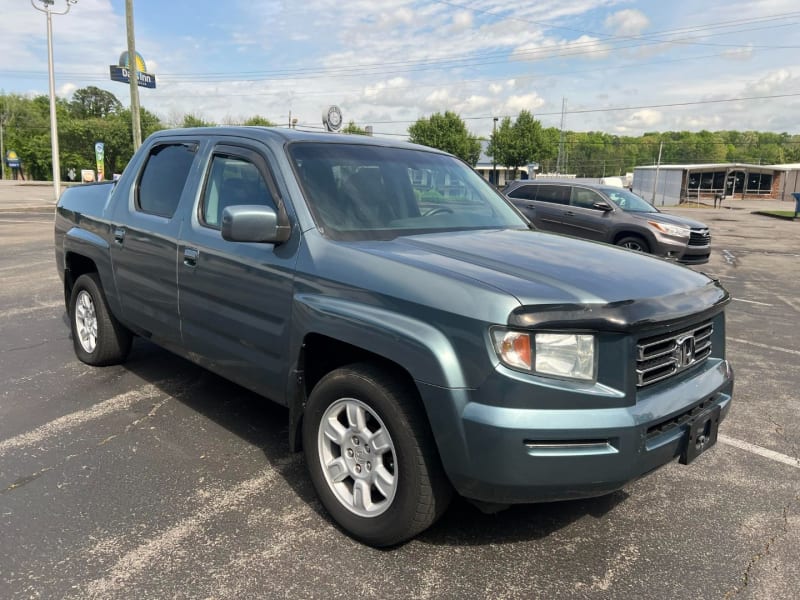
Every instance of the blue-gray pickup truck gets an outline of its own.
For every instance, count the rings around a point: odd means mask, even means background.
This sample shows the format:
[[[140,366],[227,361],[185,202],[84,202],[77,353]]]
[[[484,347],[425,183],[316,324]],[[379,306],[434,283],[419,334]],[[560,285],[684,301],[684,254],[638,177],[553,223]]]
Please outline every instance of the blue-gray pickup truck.
[[[731,405],[734,372],[725,357],[725,307],[730,297],[718,282],[698,272],[632,251],[536,231],[510,203],[464,163],[448,154],[414,145],[361,136],[307,133],[274,128],[229,127],[162,131],[147,139],[116,183],[73,187],[61,196],[55,220],[55,247],[77,358],[94,366],[124,362],[136,334],[289,408],[291,449],[304,450],[311,480],[328,513],[350,536],[377,547],[399,543],[426,529],[444,511],[454,491],[489,511],[513,504],[605,495],[675,459],[687,464],[716,442],[718,427]]]

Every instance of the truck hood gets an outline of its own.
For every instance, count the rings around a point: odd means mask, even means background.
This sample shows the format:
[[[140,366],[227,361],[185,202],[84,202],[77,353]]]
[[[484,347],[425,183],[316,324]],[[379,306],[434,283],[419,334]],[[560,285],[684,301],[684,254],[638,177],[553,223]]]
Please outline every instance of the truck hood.
[[[501,290],[515,297],[523,307],[529,306],[540,313],[544,310],[562,311],[566,309],[585,313],[588,306],[596,317],[600,310],[608,318],[623,318],[627,329],[634,318],[637,322],[669,320],[709,309],[727,301],[727,293],[714,281],[702,274],[666,261],[615,247],[547,233],[523,230],[494,230],[471,232],[435,233],[397,238],[391,241],[365,243],[370,254],[379,255],[388,260],[460,278],[470,278],[478,284]],[[420,281],[408,283],[419,286],[425,280],[421,276]]]

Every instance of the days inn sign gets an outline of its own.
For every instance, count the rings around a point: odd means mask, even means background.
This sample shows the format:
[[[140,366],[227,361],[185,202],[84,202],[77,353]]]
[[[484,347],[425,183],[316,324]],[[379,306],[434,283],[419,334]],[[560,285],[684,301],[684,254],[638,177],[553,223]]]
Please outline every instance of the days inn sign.
[[[110,76],[111,80],[125,83],[130,83],[128,51],[124,51],[120,56],[119,65],[110,65]],[[139,87],[151,88],[152,89],[156,88],[156,80],[155,75],[147,73],[146,65],[140,54],[135,52],[137,82]]]

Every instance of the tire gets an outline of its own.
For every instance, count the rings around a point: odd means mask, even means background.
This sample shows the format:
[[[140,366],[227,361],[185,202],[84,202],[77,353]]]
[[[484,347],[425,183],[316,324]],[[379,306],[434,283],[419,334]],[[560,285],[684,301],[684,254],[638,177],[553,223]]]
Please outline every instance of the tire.
[[[127,358],[132,344],[132,334],[111,315],[97,273],[87,273],[79,277],[74,284],[70,298],[68,311],[71,325],[73,344],[76,355],[82,362],[95,366],[102,366],[122,363]]]
[[[352,537],[371,546],[382,547],[398,544],[413,537],[433,524],[446,509],[452,495],[452,489],[442,467],[427,418],[419,403],[416,390],[387,371],[369,364],[354,364],[331,372],[321,379],[310,394],[303,421],[303,445],[311,480],[322,503],[337,524]]]
[[[630,235],[620,238],[616,243],[617,246],[623,247],[628,249],[645,253],[650,253],[650,248],[646,241],[641,237],[634,235]]]

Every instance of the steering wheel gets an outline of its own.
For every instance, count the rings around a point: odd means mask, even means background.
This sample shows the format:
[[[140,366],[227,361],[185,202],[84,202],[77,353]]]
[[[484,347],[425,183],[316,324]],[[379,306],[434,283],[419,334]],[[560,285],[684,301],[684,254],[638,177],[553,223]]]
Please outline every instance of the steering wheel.
[[[448,213],[452,214],[454,212],[451,208],[445,207],[435,207],[425,212],[422,216],[425,217],[433,216],[439,214],[443,214]]]

